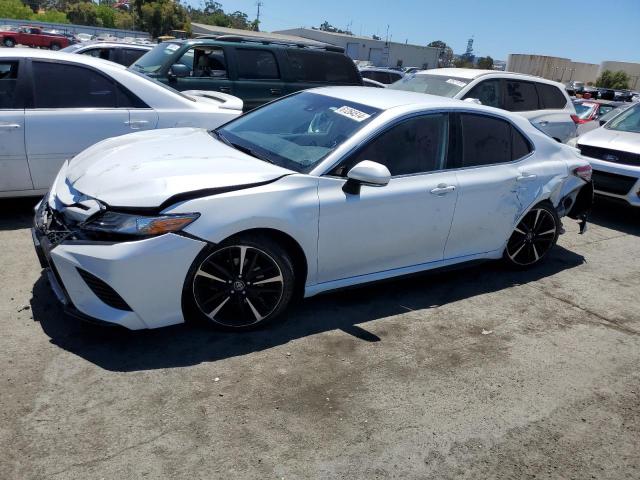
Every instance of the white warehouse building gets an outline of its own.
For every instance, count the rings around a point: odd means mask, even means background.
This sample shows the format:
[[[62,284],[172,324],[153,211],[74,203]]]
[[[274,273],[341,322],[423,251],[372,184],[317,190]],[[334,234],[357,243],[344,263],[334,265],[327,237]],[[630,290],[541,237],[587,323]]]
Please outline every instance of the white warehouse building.
[[[306,28],[295,28],[273,32],[278,34],[295,36],[343,47],[345,51],[353,60],[370,61],[374,66],[387,67],[403,66],[408,67],[418,67],[422,69],[437,68],[439,48],[414,45],[405,43],[389,42],[382,40],[375,40],[371,38],[330,32]]]

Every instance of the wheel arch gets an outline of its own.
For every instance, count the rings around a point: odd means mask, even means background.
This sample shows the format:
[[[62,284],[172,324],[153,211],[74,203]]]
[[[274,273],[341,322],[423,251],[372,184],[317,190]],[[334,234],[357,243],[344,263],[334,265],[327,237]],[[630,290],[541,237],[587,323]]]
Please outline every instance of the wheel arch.
[[[220,244],[225,244],[231,242],[236,238],[244,236],[267,237],[279,243],[289,254],[293,263],[296,281],[295,294],[299,299],[303,296],[308,274],[308,259],[302,247],[298,241],[289,234],[277,229],[269,228],[252,228],[236,232],[220,242]]]

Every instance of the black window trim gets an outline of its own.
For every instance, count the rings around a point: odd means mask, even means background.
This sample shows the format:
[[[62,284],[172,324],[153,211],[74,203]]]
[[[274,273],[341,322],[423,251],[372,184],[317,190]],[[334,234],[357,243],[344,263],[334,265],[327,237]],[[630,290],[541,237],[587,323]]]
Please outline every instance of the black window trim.
[[[26,70],[28,76],[27,85],[25,86],[26,92],[30,98],[28,102],[25,102],[25,110],[49,111],[56,110],[86,110],[87,108],[100,111],[105,110],[154,110],[150,106],[134,93],[115,79],[96,68],[90,65],[70,61],[44,58],[26,58]],[[116,89],[116,102],[119,103],[121,95],[120,90],[124,91],[139,101],[141,105],[146,105],[143,107],[127,106],[105,107],[70,107],[48,108],[35,108],[35,85],[33,71],[32,67],[34,62],[68,65],[88,69],[101,76],[114,85]]]

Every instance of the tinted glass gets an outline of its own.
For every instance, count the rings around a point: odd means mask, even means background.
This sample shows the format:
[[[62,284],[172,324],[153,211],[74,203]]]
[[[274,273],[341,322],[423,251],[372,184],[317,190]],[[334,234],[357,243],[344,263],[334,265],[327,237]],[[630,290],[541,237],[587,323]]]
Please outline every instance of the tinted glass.
[[[479,115],[461,114],[462,140],[462,167],[471,167],[508,162],[512,160],[511,147],[512,137],[511,126],[508,122],[492,117]]]
[[[422,74],[412,74],[405,77],[389,86],[388,88],[423,93],[452,98],[471,81],[467,79],[456,78],[438,75]]]
[[[19,107],[15,97],[15,92],[17,84],[18,62],[0,62],[0,109],[7,109]]]
[[[117,98],[116,87],[113,81],[94,71],[87,68],[64,64],[57,64],[46,62],[33,62],[33,68],[34,98],[35,108],[117,108]]]
[[[353,158],[337,173],[344,176],[354,165],[364,160],[374,161],[385,165],[393,176],[430,172],[442,169],[446,152],[448,133],[448,114],[434,114],[407,120],[383,133],[369,144]]]
[[[552,85],[538,83],[536,84],[542,107],[546,109],[563,109],[566,105],[566,99],[560,89]]]
[[[274,54],[267,50],[241,49],[237,49],[236,52],[238,64],[238,77],[245,79],[278,79],[280,76],[278,66]]]
[[[286,52],[289,60],[289,66],[295,80],[303,82],[343,83],[360,85],[361,82],[359,74],[352,60],[347,56],[337,53],[307,51],[290,49]]]
[[[507,81],[506,84],[505,106],[504,108],[509,111],[525,111],[538,110],[539,108],[537,91],[534,84],[530,82],[511,81]]]
[[[241,150],[273,163],[298,172],[309,171],[326,156],[373,119],[380,111],[368,106],[329,96],[304,92],[287,97],[241,116],[215,131],[218,134]]]
[[[227,78],[227,64],[225,55],[223,49],[218,47],[210,47],[206,48],[196,48],[187,52],[192,54],[192,63],[194,66],[192,76],[201,78],[204,77]]]
[[[512,154],[511,156],[512,160],[517,160],[528,155],[532,151],[532,147],[529,141],[515,128],[511,125],[512,135]]]
[[[501,81],[498,79],[493,79],[480,82],[467,93],[464,98],[474,98],[479,100],[484,105],[500,108],[501,106]]]
[[[130,66],[143,55],[146,53],[146,50],[138,49],[121,49],[120,63],[125,66]]]

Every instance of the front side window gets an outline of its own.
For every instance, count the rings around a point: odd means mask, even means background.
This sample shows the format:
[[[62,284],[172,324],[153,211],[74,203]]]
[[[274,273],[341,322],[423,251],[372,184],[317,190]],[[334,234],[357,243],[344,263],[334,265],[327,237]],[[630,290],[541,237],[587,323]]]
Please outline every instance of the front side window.
[[[606,124],[605,128],[612,130],[622,131],[627,132],[640,133],[640,105],[636,105],[630,108],[629,108]]]
[[[473,114],[460,114],[462,141],[462,157],[457,167],[472,167],[510,162],[526,156],[532,151],[532,146],[524,136],[507,121],[490,116]]]
[[[280,79],[279,69],[274,55],[271,51],[254,49],[237,49],[236,52],[238,63],[238,77],[244,79]]]
[[[345,176],[349,169],[361,161],[368,160],[383,164],[388,168],[392,176],[396,176],[431,172],[442,169],[445,160],[448,137],[448,114],[431,114],[406,120],[383,133],[371,142],[352,158],[336,169],[333,173],[340,176]]]
[[[372,107],[329,96],[306,92],[302,92],[282,99],[248,113],[214,131],[212,135],[217,136],[238,149],[263,160],[299,172],[308,172],[335,149],[373,119],[380,111]]]
[[[452,98],[464,88],[471,80],[438,75],[424,74],[415,74],[406,76],[388,87],[392,89],[410,91],[435,95]]]
[[[92,56],[96,58],[100,58],[106,60],[113,60],[113,49],[107,48],[93,48],[87,50],[81,53],[84,55]]]
[[[2,61],[0,64],[0,109],[5,109],[18,108],[15,96],[18,76],[18,61]]]
[[[508,80],[506,82],[505,109],[513,112],[538,110],[539,108],[538,95],[534,83],[530,82],[514,81]]]
[[[45,62],[33,62],[34,102],[36,108],[116,108],[118,103],[117,87],[113,81],[90,69],[79,66],[65,64]]]
[[[472,98],[477,99],[484,105],[500,108],[502,103],[501,96],[501,79],[492,79],[490,80],[486,80],[481,82],[471,89],[465,96],[465,98]]]

